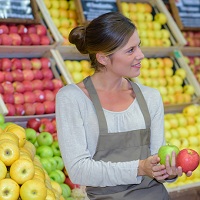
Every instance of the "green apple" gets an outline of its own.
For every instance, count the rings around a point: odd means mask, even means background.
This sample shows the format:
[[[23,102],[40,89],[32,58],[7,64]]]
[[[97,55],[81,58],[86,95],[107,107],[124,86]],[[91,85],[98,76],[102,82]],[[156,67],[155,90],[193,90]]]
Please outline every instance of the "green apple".
[[[51,146],[51,147],[53,151],[54,156],[61,156],[61,154],[58,141],[56,140],[55,142],[54,140]]]
[[[57,164],[57,165],[56,169],[61,170],[65,169],[64,168],[64,163],[63,159],[59,156],[55,156],[53,157]]]
[[[37,137],[37,141],[39,146],[46,145],[47,145],[47,146],[52,144],[53,142],[53,135],[52,137],[51,133],[47,132],[41,132]]]
[[[3,125],[5,123],[5,119],[3,114],[1,112],[0,115],[0,124]]]
[[[54,181],[58,182],[59,184],[64,182],[63,178],[59,172],[58,170],[53,170],[55,171],[51,171],[49,174],[49,177]]]
[[[48,174],[52,171],[51,167],[52,167],[51,163],[50,163],[48,158],[40,158],[40,161],[43,167],[46,171]]]
[[[71,196],[71,191],[70,187],[66,184],[65,183],[61,183],[60,185],[62,189],[62,194],[65,199]]]
[[[36,140],[37,136],[37,132],[32,128],[25,128],[26,138],[27,140],[34,144]]]
[[[41,146],[37,147],[36,152],[36,154],[40,156],[41,158],[48,157],[53,157],[53,151],[51,147],[46,145]]]
[[[49,157],[48,159],[51,164],[51,167],[52,171],[56,170],[57,168],[57,161],[53,158],[55,157]]]
[[[64,172],[60,170],[56,169],[55,171],[59,174],[61,178],[61,182],[64,183],[66,177]]]
[[[176,153],[177,156],[179,152],[179,148],[176,146],[171,144],[167,144],[165,145],[164,145],[159,148],[158,155],[160,159],[160,164],[165,164],[167,154],[168,155],[170,156],[170,163],[171,161],[171,155],[173,151]]]

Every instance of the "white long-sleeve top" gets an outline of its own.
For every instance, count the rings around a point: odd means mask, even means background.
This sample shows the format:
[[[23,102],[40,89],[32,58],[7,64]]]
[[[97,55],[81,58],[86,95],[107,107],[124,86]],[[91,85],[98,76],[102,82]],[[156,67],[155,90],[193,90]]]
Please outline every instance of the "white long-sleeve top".
[[[57,130],[59,145],[64,163],[70,178],[73,183],[88,186],[98,186],[102,187],[107,186],[114,186],[124,184],[139,184],[141,181],[141,177],[137,175],[139,160],[135,160],[128,162],[110,162],[96,161],[92,159],[95,153],[99,132],[98,122],[94,107],[91,101],[78,86],[74,84],[69,84],[58,91],[56,98],[56,116]],[[145,98],[150,113],[151,121],[150,151],[152,155],[157,153],[160,146],[165,144],[164,135],[163,103],[159,92],[155,89],[139,84],[138,84]],[[103,108],[108,126],[108,132],[120,132],[146,128],[143,116],[139,107],[137,100],[135,99],[131,105],[125,110],[121,112],[114,112],[104,109]]]

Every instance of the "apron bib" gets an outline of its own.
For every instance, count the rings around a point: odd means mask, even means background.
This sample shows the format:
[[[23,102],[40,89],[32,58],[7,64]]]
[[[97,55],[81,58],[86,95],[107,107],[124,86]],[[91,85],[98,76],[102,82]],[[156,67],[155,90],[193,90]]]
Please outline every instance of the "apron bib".
[[[150,152],[149,148],[150,144],[150,129],[151,121],[150,116],[146,102],[139,87],[134,83],[130,81],[131,84],[136,95],[137,100],[145,121],[146,129],[134,130],[125,132],[113,133],[108,133],[107,123],[105,117],[103,110],[101,105],[96,91],[90,77],[87,77],[83,82],[88,92],[96,110],[99,126],[99,136],[96,151],[94,155],[93,159],[97,161],[101,160],[107,162],[107,161],[116,162],[124,162],[128,161],[145,159],[150,156]],[[86,191],[89,199],[92,200],[158,200],[169,200],[170,198],[166,189],[163,184],[158,182],[154,179],[147,176],[143,176],[141,184],[134,184],[113,186],[101,187],[86,187]]]

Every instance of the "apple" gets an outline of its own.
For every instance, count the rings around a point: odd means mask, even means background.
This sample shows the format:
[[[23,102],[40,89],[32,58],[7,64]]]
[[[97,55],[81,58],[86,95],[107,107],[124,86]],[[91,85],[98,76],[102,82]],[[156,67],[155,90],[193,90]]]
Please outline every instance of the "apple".
[[[43,90],[43,84],[42,80],[36,79],[32,81],[33,86],[33,90]]]
[[[35,115],[35,108],[32,103],[24,103],[25,115]]]
[[[44,92],[41,90],[36,89],[36,90],[33,91],[33,92],[35,95],[35,101],[38,102],[44,102],[45,98]]]
[[[5,82],[2,83],[2,84],[4,91],[4,93],[10,93],[10,94],[14,93],[14,88],[11,82],[7,81]]]
[[[16,112],[15,107],[13,104],[6,103],[5,105],[6,105],[8,112],[7,116],[14,116]]]
[[[43,146],[38,146],[36,150],[36,154],[42,158],[54,157],[53,156],[53,151],[51,147],[46,145],[41,145]],[[38,140],[37,141],[38,143]]]
[[[24,105],[20,104],[16,104],[18,105],[15,105],[15,114],[18,116],[23,116],[25,113]]]
[[[56,169],[57,165],[57,161],[52,157],[48,157],[48,159],[51,164],[51,171],[57,170]]]
[[[41,69],[41,71],[43,74],[44,79],[51,79],[49,80],[53,79],[54,76],[52,70],[49,68],[43,68],[45,69]]]
[[[11,73],[13,78],[13,81],[17,81],[22,82],[24,79],[24,75],[21,69],[15,69],[17,70],[13,70]]]
[[[36,100],[35,94],[33,92],[28,91],[24,92],[23,96],[24,94],[24,102],[27,103],[34,103]]]
[[[25,91],[32,91],[33,89],[32,82],[27,80],[23,80],[25,81],[22,81],[23,85],[24,85]]]
[[[14,93],[14,104],[24,104],[25,100],[24,98],[24,94],[22,93]]]
[[[161,13],[156,13],[154,17],[154,20],[158,22],[162,25],[166,24],[167,22],[167,18],[165,14],[160,12]]]
[[[22,71],[24,76],[24,80],[31,81],[34,79],[34,74],[32,70],[30,69],[25,69]]]
[[[63,159],[59,156],[54,156],[53,158],[56,162],[57,163],[56,168],[56,169],[61,170],[65,169],[64,168],[64,163]]]
[[[45,112],[46,114],[50,114],[55,113],[55,102],[53,101],[44,101],[43,103],[45,108]]]
[[[20,185],[33,178],[34,174],[35,170],[34,172],[34,167],[33,162],[27,159],[22,158],[17,160],[11,165],[10,170],[10,177],[19,184],[20,184]]]
[[[14,104],[14,95],[12,94],[7,93],[3,95],[3,99],[4,103]]]
[[[11,46],[12,44],[12,38],[7,34],[2,34],[0,35],[1,41],[1,45]]]
[[[176,153],[176,157],[177,156],[179,152],[179,148],[175,145],[169,144],[165,145],[164,145],[159,148],[158,155],[160,159],[160,164],[165,164],[167,154],[168,155],[170,156],[170,163],[171,161],[171,155],[173,151]]]
[[[30,60],[26,58],[21,58],[22,69],[32,69],[32,64]]]
[[[11,61],[12,65],[11,70],[22,69],[22,65],[21,60],[17,58],[15,58],[11,59]]]
[[[22,82],[16,81],[15,81],[12,83],[14,88],[14,92],[24,93],[25,92],[25,88]]]
[[[37,34],[35,33],[37,33],[36,28],[34,25],[29,25],[27,28],[27,32],[28,34],[33,33]]]
[[[61,156],[61,154],[58,141],[53,141],[53,144],[52,142],[51,147],[53,151],[54,156]]]
[[[44,100],[47,101],[54,101],[55,100],[55,96],[53,92],[54,91],[48,90],[43,90],[44,94]]]
[[[39,24],[35,26],[36,28],[36,32],[39,36],[43,36],[47,34],[47,29],[44,25],[40,24]]]
[[[189,171],[194,171],[199,165],[199,155],[195,150],[186,148],[187,149],[182,149],[179,153],[176,158],[176,162],[177,166],[181,166],[182,167],[182,171],[185,173],[187,173]]]
[[[13,76],[11,72],[9,71],[4,71],[4,77],[5,81],[12,82],[13,82],[14,78],[13,80]]]
[[[7,25],[3,24],[1,24],[0,27],[0,34],[4,34],[2,33],[7,34],[9,33],[9,27]]]
[[[75,188],[80,188],[80,185],[72,183],[72,182],[68,176],[64,179],[66,180],[64,181],[70,188],[72,190]]]
[[[46,157],[42,157],[41,156],[40,161],[43,167],[47,172],[48,174],[52,171],[51,168],[52,167],[50,161],[49,163],[49,159]]]
[[[51,180],[51,184],[53,189],[55,189],[61,196],[62,192],[62,189],[60,185],[60,184],[55,181]]]
[[[4,82],[5,78],[4,80],[4,74],[1,70],[0,73],[0,83]]]
[[[41,122],[39,118],[32,118],[28,120],[26,126],[27,128],[31,128],[34,129],[37,133],[39,130],[39,129]]]
[[[63,87],[64,85],[62,81],[62,80],[54,78],[53,80],[52,78],[53,86],[54,84],[54,89],[58,89],[57,88],[59,89]]]
[[[20,46],[22,42],[21,36],[17,33],[10,33],[9,35],[12,39],[12,45],[16,46]]]
[[[37,137],[37,133],[35,129],[31,128],[25,128],[26,135],[26,139],[32,143],[34,143],[35,142]]]
[[[52,133],[46,132],[41,132],[37,137],[37,141],[39,146],[46,145],[47,145],[47,146],[52,144],[53,142],[53,138],[51,134]]]
[[[21,45],[28,46],[32,45],[32,40],[30,36],[28,35],[30,34],[21,34]]]
[[[29,35],[31,39],[32,45],[40,45],[40,39],[39,35],[38,35],[35,33],[30,33]]]
[[[65,199],[71,196],[71,189],[67,184],[63,183],[60,184],[60,185],[62,189],[62,194]]]
[[[44,182],[41,181],[37,179],[32,179],[27,181],[21,186],[20,191],[20,197],[23,199],[33,199],[42,200],[46,198],[47,194],[47,189],[44,183]]]
[[[0,69],[3,71],[10,71],[12,66],[12,63],[10,59],[8,58],[3,58],[1,59],[0,60]]]
[[[41,122],[41,124],[39,128],[39,131],[42,132],[48,132],[52,134],[53,133],[56,131],[55,127],[53,123],[49,121],[45,121],[47,122]]]
[[[50,45],[51,43],[50,38],[48,36],[44,35],[40,37],[40,45]]]
[[[45,113],[45,109],[43,103],[37,102],[35,103],[34,104],[35,110],[35,114],[38,115],[43,115]]]
[[[34,75],[34,79],[37,79],[42,80],[44,78],[43,75],[43,74],[40,69],[34,69],[32,70]]]
[[[43,89],[45,90],[46,89],[50,90],[54,90],[54,85],[52,81],[53,80],[47,79],[46,78],[42,80],[43,82]]]
[[[14,161],[16,161],[19,157],[19,148],[15,142],[11,140],[7,139],[4,139],[0,141],[0,147],[1,145],[0,154],[0,160],[3,161],[6,166],[11,166]]]
[[[27,29],[25,25],[21,24],[19,24],[18,27],[18,34],[21,34],[19,35],[26,33],[27,33]]]
[[[0,180],[0,193],[1,199],[8,200],[14,199],[18,199],[19,197],[20,190],[20,186],[13,180],[10,178],[7,178]]]
[[[30,60],[32,65],[32,69],[41,69],[42,65],[42,64],[39,58],[31,58]]]
[[[51,65],[50,59],[46,57],[41,57],[40,60],[42,64],[42,68],[49,68]]]
[[[7,168],[5,164],[0,160],[0,172],[1,170],[0,176],[0,180],[4,179],[6,176],[7,172]]]
[[[62,171],[58,170],[54,170],[49,173],[49,177],[54,181],[58,182],[59,184],[64,183],[65,179],[65,176],[63,172],[63,175],[59,173],[61,172],[62,174]]]

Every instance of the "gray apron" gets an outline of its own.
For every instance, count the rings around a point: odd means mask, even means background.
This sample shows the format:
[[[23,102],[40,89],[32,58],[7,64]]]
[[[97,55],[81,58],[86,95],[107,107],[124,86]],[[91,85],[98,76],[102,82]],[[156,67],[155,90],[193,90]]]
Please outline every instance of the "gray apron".
[[[150,144],[150,129],[151,121],[149,112],[147,106],[146,102],[139,87],[134,83],[130,81],[131,84],[136,95],[136,98],[143,114],[146,126],[146,129],[134,130],[125,132],[113,133],[108,133],[107,125],[104,113],[101,105],[96,91],[90,77],[87,77],[83,82],[88,92],[96,110],[99,126],[99,136],[96,151],[94,155],[93,159],[97,161],[99,160],[115,162],[122,162],[145,159],[150,156],[150,152],[149,148]],[[147,176],[143,176],[141,184],[134,184],[113,186],[101,187],[86,187],[86,191],[89,199],[92,200],[169,200],[170,198],[166,189],[163,184],[158,182],[154,179]]]

